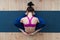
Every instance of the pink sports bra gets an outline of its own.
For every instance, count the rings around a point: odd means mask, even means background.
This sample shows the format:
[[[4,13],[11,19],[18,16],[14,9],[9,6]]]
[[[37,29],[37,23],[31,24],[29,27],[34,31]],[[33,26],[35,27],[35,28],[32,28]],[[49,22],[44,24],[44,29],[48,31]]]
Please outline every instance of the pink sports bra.
[[[37,25],[35,24],[31,24],[31,21],[33,17],[32,16],[30,20],[28,16],[27,17],[29,21],[29,24],[24,24],[24,27],[35,27]]]

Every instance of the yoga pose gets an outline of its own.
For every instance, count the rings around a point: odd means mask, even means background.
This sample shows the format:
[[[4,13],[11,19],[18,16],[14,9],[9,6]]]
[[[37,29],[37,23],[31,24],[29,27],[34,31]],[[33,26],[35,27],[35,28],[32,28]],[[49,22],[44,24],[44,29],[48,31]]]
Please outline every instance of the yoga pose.
[[[31,6],[35,5],[31,2],[29,2],[28,5],[28,7],[25,14],[26,14],[26,16],[22,18],[21,18],[20,22],[23,23],[25,31],[19,28],[20,32],[21,31],[26,35],[33,35],[39,31],[41,30],[41,28],[37,30],[35,30],[36,26],[37,23],[41,23],[40,22],[38,18],[33,15],[35,15],[34,10],[35,9]]]

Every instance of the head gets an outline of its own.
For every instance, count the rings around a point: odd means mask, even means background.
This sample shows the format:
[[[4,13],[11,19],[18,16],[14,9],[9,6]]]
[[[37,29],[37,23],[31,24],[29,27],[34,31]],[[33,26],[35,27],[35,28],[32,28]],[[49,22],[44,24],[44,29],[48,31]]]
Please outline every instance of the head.
[[[30,11],[33,15],[35,15],[34,10],[34,9],[35,8],[31,7],[35,5],[31,2],[29,2],[28,5],[26,12],[26,16]]]

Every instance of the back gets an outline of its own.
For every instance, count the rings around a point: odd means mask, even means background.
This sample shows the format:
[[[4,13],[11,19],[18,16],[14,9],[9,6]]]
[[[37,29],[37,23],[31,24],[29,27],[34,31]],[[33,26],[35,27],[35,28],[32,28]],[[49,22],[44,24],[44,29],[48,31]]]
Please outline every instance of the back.
[[[30,33],[35,31],[36,25],[39,21],[37,17],[32,17],[31,19],[26,17],[23,17],[21,20],[21,21],[25,26],[24,27],[26,32]],[[29,22],[29,20],[30,20],[30,21]],[[32,25],[33,25],[33,26],[32,27]]]

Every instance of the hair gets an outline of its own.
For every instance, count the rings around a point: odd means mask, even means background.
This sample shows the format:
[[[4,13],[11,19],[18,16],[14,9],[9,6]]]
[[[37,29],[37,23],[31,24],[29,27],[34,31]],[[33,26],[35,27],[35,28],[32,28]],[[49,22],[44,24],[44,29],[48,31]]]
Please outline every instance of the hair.
[[[31,2],[29,2],[28,5],[28,7],[26,11],[28,12],[32,12],[33,14],[34,10],[34,9],[35,8],[31,7],[35,5]]]

